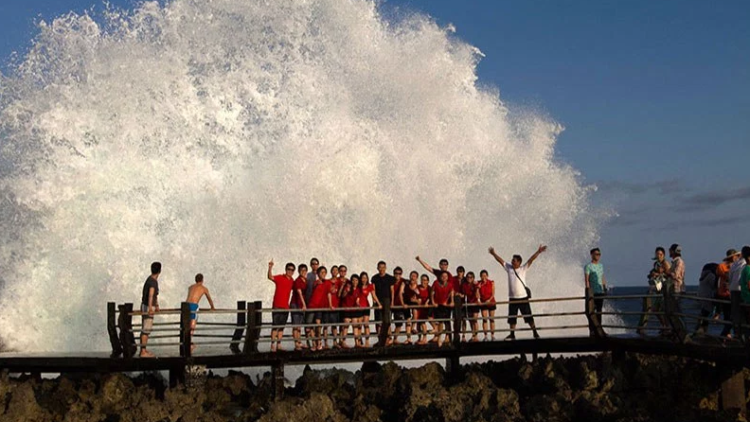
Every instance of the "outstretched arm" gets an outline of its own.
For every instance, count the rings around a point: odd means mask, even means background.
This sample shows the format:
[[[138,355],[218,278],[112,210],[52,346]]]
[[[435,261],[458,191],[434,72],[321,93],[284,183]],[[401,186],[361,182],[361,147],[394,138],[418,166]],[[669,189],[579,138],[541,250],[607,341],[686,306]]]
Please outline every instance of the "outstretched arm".
[[[268,264],[268,269],[267,276],[268,280],[273,281],[272,269],[274,264],[273,259],[271,259]]]
[[[490,254],[494,257],[496,261],[500,263],[501,266],[505,267],[506,263],[505,262],[496,252],[494,248],[495,247],[490,246],[488,250]]]
[[[206,289],[206,296],[210,306],[211,310],[215,310],[214,302],[213,301],[208,289]]]
[[[416,259],[423,267],[424,269],[433,274],[435,273],[433,268],[418,256],[417,255]]]
[[[529,259],[526,264],[527,268],[530,267],[539,255],[547,250],[547,246],[543,245],[540,245],[538,249]]]

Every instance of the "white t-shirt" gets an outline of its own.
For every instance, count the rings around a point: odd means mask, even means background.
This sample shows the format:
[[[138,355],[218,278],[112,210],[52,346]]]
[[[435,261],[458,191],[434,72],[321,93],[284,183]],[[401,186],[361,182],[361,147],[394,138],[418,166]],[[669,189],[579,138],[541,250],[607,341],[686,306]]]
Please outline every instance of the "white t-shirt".
[[[729,275],[730,287],[730,291],[734,291],[738,292],[741,291],[740,284],[739,284],[742,272],[746,264],[745,259],[739,259],[733,263],[730,269]]]
[[[526,274],[528,267],[528,263],[524,264],[514,271],[513,265],[509,262],[505,262],[505,269],[508,275],[508,297],[514,299],[523,299],[527,297],[525,288],[519,278],[528,286],[528,283],[526,278]]]

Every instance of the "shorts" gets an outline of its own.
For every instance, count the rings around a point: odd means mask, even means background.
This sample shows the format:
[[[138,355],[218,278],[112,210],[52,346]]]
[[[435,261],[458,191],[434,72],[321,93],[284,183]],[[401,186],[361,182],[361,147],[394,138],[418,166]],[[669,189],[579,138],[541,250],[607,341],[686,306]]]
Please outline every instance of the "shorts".
[[[343,312],[342,318],[346,319],[359,319],[363,317],[365,313],[365,311],[356,310],[354,311],[349,311]]]
[[[305,316],[304,312],[300,311],[297,305],[295,304],[290,304],[291,314],[291,320],[293,325],[300,325],[305,323]]]
[[[282,327],[286,325],[289,316],[289,312],[287,311],[276,311],[272,313],[272,325],[274,326],[278,326]]]
[[[480,311],[480,306],[476,304],[472,304],[465,307],[465,311],[468,317],[476,318],[477,315]]]
[[[394,325],[399,326],[403,325],[404,321],[411,318],[410,311],[409,309],[398,309],[392,311]]]
[[[494,304],[490,305],[484,305],[480,306],[481,310],[491,311],[495,311],[497,308],[498,307]]]
[[[143,313],[142,318],[142,327],[141,334],[146,336],[150,335],[153,328],[153,316],[147,315],[148,309],[148,305],[144,304],[141,304],[141,312]]]
[[[340,311],[328,311],[330,312],[325,312],[323,316],[323,323],[330,324],[335,324],[340,323],[341,318],[340,317]]]
[[[529,298],[516,299],[510,298],[509,308],[508,323],[510,325],[515,325],[517,321],[516,316],[520,310],[521,315],[529,315],[532,313],[531,310],[530,303],[527,302],[523,303],[516,303],[522,301],[527,301]],[[528,324],[534,324],[534,317],[528,316],[524,317],[524,321]]]
[[[448,306],[444,306],[440,305],[435,309],[434,310],[434,318],[437,319],[449,319],[451,318],[452,308]],[[448,322],[446,321],[440,321],[443,322]]]
[[[305,312],[305,324],[309,325],[316,324],[316,320],[321,320],[322,316],[322,312],[307,311],[309,312]],[[313,327],[308,327],[309,330]]]
[[[190,320],[195,320],[197,321],[198,316],[197,312],[199,308],[199,304],[195,303],[188,303],[190,310]]]

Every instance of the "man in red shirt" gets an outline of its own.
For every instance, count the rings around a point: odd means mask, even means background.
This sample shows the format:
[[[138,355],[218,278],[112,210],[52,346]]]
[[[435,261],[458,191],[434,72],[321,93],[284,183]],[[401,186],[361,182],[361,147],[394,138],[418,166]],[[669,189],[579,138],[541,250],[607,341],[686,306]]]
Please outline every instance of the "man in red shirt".
[[[301,329],[297,326],[304,324],[305,320],[303,311],[306,310],[307,304],[305,300],[305,294],[307,283],[308,266],[303,263],[298,265],[298,276],[293,285],[292,297],[290,303],[290,308],[296,310],[291,312],[292,323],[295,327],[293,329],[293,335],[295,342],[295,350],[299,350],[309,348],[301,342]],[[305,333],[309,342],[310,332],[309,328],[305,328]]]
[[[272,259],[268,264],[268,270],[267,275],[268,279],[276,285],[274,294],[273,307],[275,310],[272,315],[271,346],[271,352],[282,351],[281,342],[283,334],[283,328],[287,321],[289,314],[289,304],[294,280],[293,276],[296,269],[295,263],[287,263],[285,267],[285,274],[272,275],[272,270],[274,263]]]
[[[333,305],[331,299],[331,291],[333,283],[331,279],[325,279],[327,272],[327,268],[323,266],[320,266],[317,271],[318,279],[316,280],[309,305],[309,308],[317,310],[314,313],[314,321],[318,326],[315,331],[316,340],[314,349],[318,350],[322,350],[324,347],[321,341],[321,334],[325,335],[325,330],[320,330],[320,325],[323,320],[323,314],[322,309],[328,308],[333,310]],[[326,339],[325,348],[327,348],[327,337]]]
[[[445,334],[445,344],[450,344],[450,330],[446,330],[446,327],[450,327],[450,321],[441,321],[443,320],[450,319],[454,293],[452,285],[449,282],[449,273],[446,271],[440,273],[440,279],[434,282],[432,289],[432,303],[437,306],[433,315],[437,321],[435,337],[431,341],[437,343],[440,347],[443,343],[441,340],[441,335]]]
[[[447,273],[449,278],[448,281],[456,292],[459,287],[460,280],[458,277],[454,276],[448,271],[449,265],[448,260],[444,258],[439,261],[439,269],[434,269],[417,255],[416,259],[427,271],[435,275],[436,279],[439,280],[440,276],[443,272]],[[463,267],[458,267],[459,270],[463,270]]]

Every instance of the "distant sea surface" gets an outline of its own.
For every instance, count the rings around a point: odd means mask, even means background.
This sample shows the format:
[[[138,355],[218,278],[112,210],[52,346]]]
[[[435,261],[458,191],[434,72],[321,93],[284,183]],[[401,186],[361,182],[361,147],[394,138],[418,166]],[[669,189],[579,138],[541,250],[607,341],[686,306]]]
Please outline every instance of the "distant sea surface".
[[[642,312],[642,299],[629,299],[627,300],[614,300],[606,301],[605,312]],[[613,287],[607,294],[615,296],[643,295],[648,293],[648,287],[644,281],[644,286]],[[687,314],[695,315],[699,315],[700,309],[698,303],[692,300],[684,299],[681,302],[682,311]],[[636,326],[639,321],[639,315],[626,315],[621,318],[625,326]],[[697,320],[688,318],[684,319],[688,332],[693,332],[697,324]],[[709,334],[719,335],[721,329],[720,324],[711,324]],[[697,294],[698,286],[691,286],[686,286],[686,294]],[[649,327],[658,327],[658,323],[655,317],[651,316],[649,322]],[[656,334],[652,330],[651,334]]]

